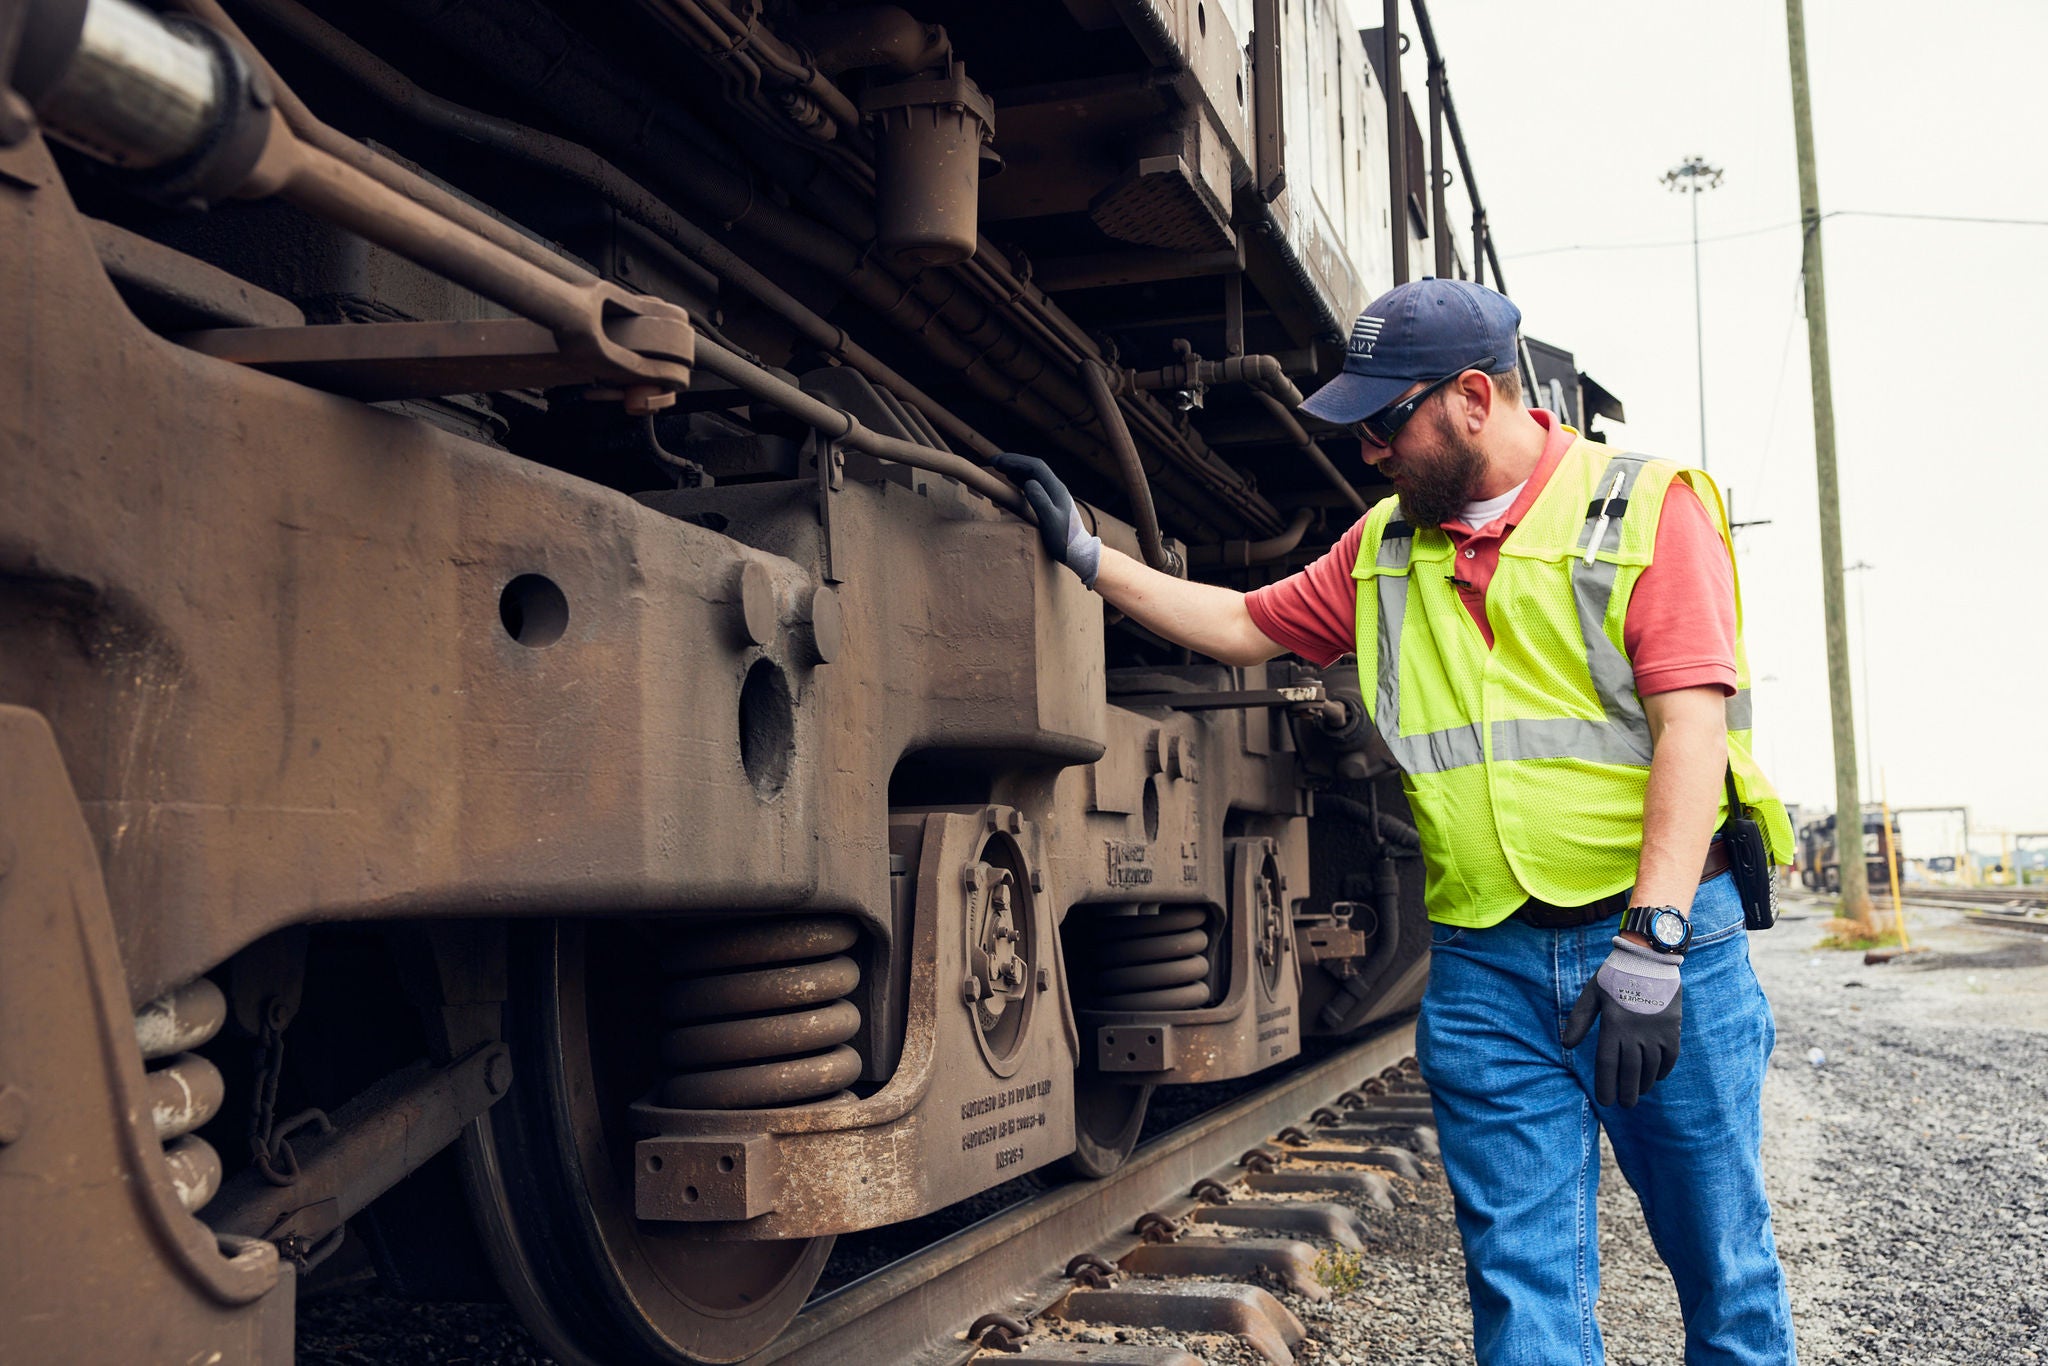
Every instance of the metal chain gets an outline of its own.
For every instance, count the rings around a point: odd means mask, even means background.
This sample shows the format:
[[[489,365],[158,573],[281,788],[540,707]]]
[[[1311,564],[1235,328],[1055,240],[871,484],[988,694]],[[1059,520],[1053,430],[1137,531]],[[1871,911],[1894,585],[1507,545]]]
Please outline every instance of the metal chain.
[[[280,1187],[293,1185],[299,1177],[298,1162],[289,1142],[276,1137],[276,1101],[282,1072],[284,1028],[280,1003],[275,997],[265,1000],[255,1060],[255,1085],[249,1129],[249,1147],[253,1163],[269,1182]]]

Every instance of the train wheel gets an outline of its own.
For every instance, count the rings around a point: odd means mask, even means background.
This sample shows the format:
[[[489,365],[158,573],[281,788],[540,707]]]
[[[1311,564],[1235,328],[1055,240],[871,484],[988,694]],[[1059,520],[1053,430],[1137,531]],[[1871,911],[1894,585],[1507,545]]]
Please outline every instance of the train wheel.
[[[638,1220],[634,1215],[628,1106],[659,1076],[653,956],[631,925],[560,920],[513,927],[511,956],[512,999],[505,1022],[517,1076],[510,1094],[465,1141],[465,1173],[475,1214],[501,1282],[537,1338],[566,1366],[588,1363],[731,1363],[766,1347],[800,1309],[825,1266],[833,1238],[743,1242],[710,1240],[690,1224]]]
[[[1107,1176],[1121,1167],[1135,1147],[1145,1119],[1153,1085],[1116,1082],[1092,1073],[1082,1073],[1076,1077],[1076,1150],[1063,1161],[1067,1170],[1088,1180]]]

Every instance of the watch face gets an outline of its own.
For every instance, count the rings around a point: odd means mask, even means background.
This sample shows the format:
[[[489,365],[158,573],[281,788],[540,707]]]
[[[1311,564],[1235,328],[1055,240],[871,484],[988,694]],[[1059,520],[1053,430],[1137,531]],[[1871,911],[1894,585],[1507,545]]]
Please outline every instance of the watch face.
[[[1686,919],[1673,909],[1659,909],[1652,918],[1649,933],[1655,942],[1667,948],[1674,948],[1684,942],[1688,927]]]

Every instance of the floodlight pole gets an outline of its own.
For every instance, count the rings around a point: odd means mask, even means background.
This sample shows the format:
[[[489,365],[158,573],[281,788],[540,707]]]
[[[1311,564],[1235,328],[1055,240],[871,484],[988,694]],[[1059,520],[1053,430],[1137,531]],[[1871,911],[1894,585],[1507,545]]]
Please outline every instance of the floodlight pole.
[[[1789,55],[1801,201],[1804,299],[1808,327],[1823,579],[1825,633],[1831,710],[1831,734],[1835,764],[1838,849],[1847,849],[1847,831],[1854,829],[1856,857],[1840,857],[1841,916],[1874,927],[1865,862],[1861,855],[1861,808],[1846,627],[1842,540],[1824,284],[1820,209],[1814,148],[1802,0],[1787,0]]]
[[[1686,193],[1691,202],[1691,217],[1695,296],[1696,359],[1699,427],[1699,464],[1701,469],[1707,469],[1707,434],[1704,392],[1703,305],[1699,244],[1698,199],[1705,190],[1718,187],[1725,172],[1695,155],[1665,173],[1661,179],[1668,189]]]

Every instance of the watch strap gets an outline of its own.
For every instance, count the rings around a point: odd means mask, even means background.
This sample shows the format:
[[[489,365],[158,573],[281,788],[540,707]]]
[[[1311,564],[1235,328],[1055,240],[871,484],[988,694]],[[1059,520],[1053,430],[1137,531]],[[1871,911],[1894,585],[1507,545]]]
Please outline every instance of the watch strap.
[[[1661,954],[1682,955],[1689,944],[1691,937],[1691,923],[1673,906],[1631,906],[1625,910],[1621,923],[1621,933],[1638,933],[1648,940],[1650,948]],[[1677,945],[1660,944],[1651,927],[1659,915],[1667,912],[1678,917],[1686,926],[1685,932]]]

